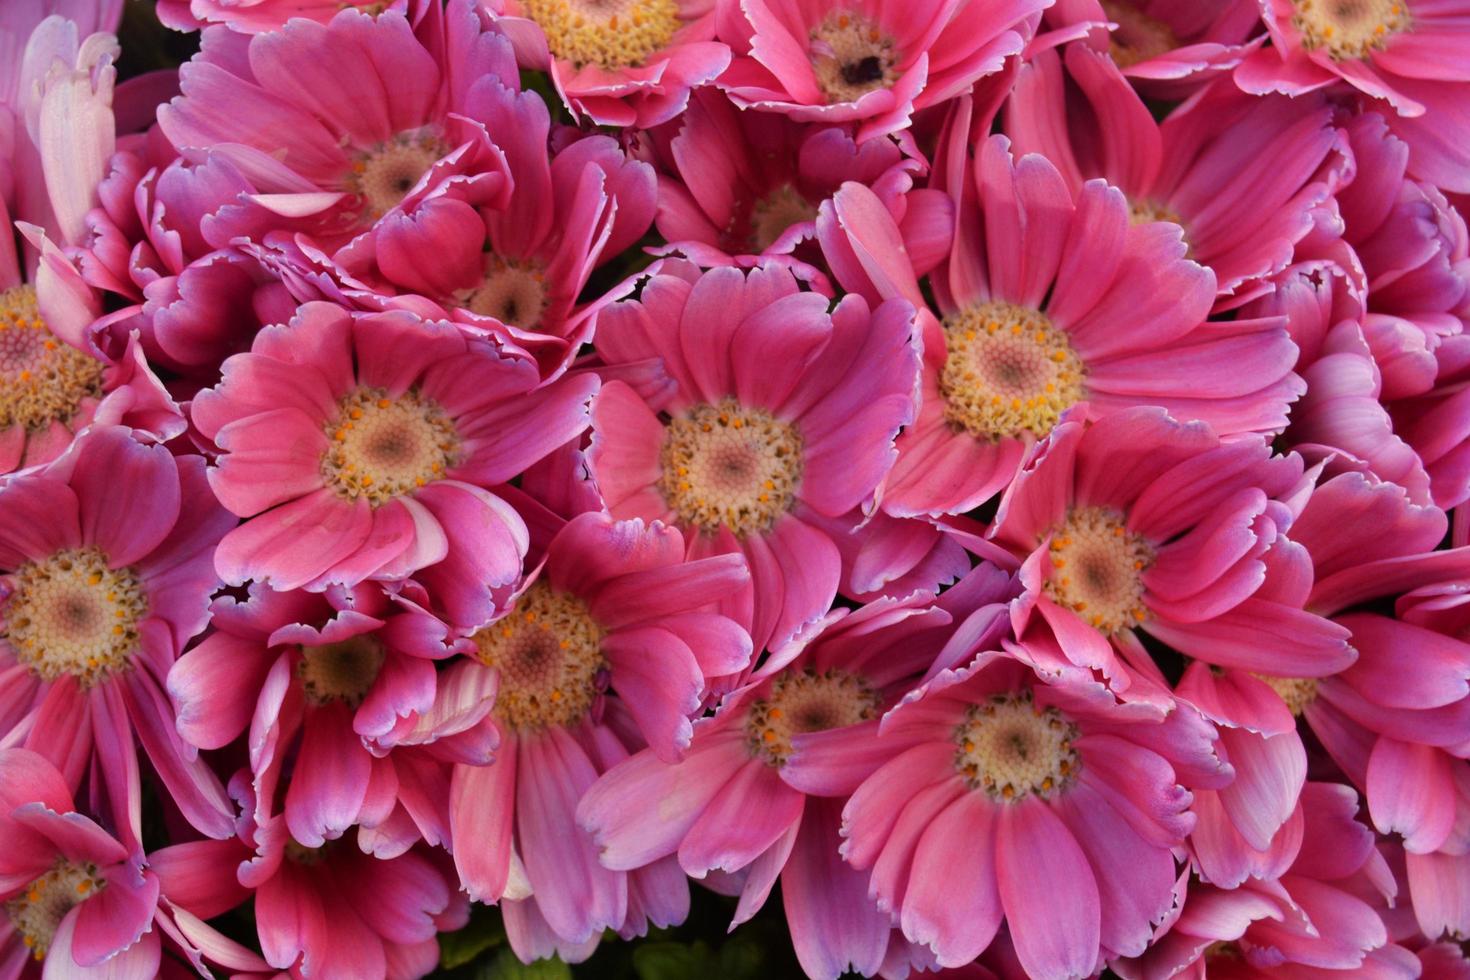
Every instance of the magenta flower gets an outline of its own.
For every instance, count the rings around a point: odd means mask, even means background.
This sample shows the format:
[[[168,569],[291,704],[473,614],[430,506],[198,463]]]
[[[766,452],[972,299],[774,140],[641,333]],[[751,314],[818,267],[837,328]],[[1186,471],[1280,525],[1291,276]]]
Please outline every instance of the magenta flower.
[[[345,247],[373,250],[383,224],[411,214],[433,226],[438,207],[453,202],[471,206],[503,204],[510,189],[505,158],[487,128],[486,95],[518,80],[510,43],[469,0],[456,0],[445,9],[433,3],[415,28],[396,11],[374,17],[354,8],[343,9],[326,24],[298,18],[277,31],[247,37],[220,26],[205,31],[203,51],[179,71],[182,95],[157,112],[162,133],[191,161],[217,160],[221,179],[200,190],[220,194],[201,229],[207,242],[221,249],[242,236],[257,241],[272,231],[304,233],[319,247],[335,254]],[[451,207],[443,214],[451,221],[461,212]]]
[[[686,107],[691,91],[715,79],[730,64],[730,48],[716,40],[716,2],[712,0],[639,0],[614,8],[589,0],[497,0],[490,5],[516,46],[517,55],[523,67],[544,71],[574,117],[585,117],[598,125],[647,128],[666,122]]]
[[[80,787],[90,771],[102,789],[119,833],[133,844],[141,839],[136,747],[140,744],[175,804],[200,831],[216,837],[229,836],[233,811],[215,774],[179,736],[161,681],[183,646],[208,623],[209,596],[218,582],[211,564],[212,551],[234,521],[210,495],[201,458],[172,456],[164,447],[142,445],[126,429],[97,428],[51,466],[0,484],[0,718],[0,742],[27,747],[49,758],[72,787]]]
[[[505,741],[491,766],[456,765],[450,793],[449,821],[456,864],[468,893],[480,901],[511,900],[504,907],[512,945],[527,960],[559,950],[564,959],[589,956],[604,928],[642,935],[649,919],[662,926],[681,920],[687,909],[687,888],[671,862],[630,875],[601,867],[591,841],[576,829],[573,810],[584,791],[605,771],[628,755],[628,747],[647,743],[659,758],[674,760],[688,747],[712,677],[736,674],[747,666],[752,652],[748,634],[712,606],[750,578],[742,559],[733,553],[686,561],[686,544],[676,528],[585,513],[565,524],[550,542],[544,564],[528,575],[506,615],[473,633],[469,639],[495,697],[495,715]]]
[[[835,123],[857,122],[859,142],[908,128],[911,114],[967,92],[978,79],[1001,69],[1005,58],[1019,53],[1032,35],[1044,3],[1039,0],[1007,0],[997,3],[970,0],[954,3],[926,0],[918,5],[887,0],[784,6],[760,0],[749,0],[721,14],[720,33],[737,55],[718,83],[740,107],[781,113],[799,121]]]
[[[656,207],[655,178],[648,164],[628,160],[610,137],[596,135],[569,141],[548,158],[549,115],[539,96],[486,85],[479,108],[505,154],[514,189],[501,209],[476,208],[461,200],[436,199],[415,210],[384,218],[371,242],[340,253],[340,262],[299,237],[289,242],[272,235],[265,257],[283,264],[279,272],[287,281],[300,277],[320,296],[363,310],[408,309],[426,318],[454,320],[494,333],[507,348],[535,355],[547,376],[560,373],[591,337],[597,310],[617,294],[579,305],[578,300],[596,266],[626,251],[647,231]]]
[[[66,781],[43,756],[21,748],[0,749],[0,905],[8,915],[0,921],[0,977],[17,980],[35,961],[48,977],[145,979],[157,976],[161,955],[159,932],[154,930],[154,916],[160,914],[160,885],[157,876],[145,868],[141,852],[124,846],[90,818],[76,811]]]
[[[1244,91],[1257,94],[1278,92],[1297,97],[1344,81],[1368,97],[1386,101],[1398,115],[1390,122],[1398,134],[1415,149],[1415,175],[1460,193],[1470,191],[1470,119],[1463,110],[1470,91],[1470,66],[1464,57],[1470,34],[1462,5],[1452,0],[1375,0],[1344,6],[1300,0],[1266,0],[1260,7],[1272,44],[1253,53],[1235,70],[1235,80]]]
[[[1181,907],[1173,910],[1156,944],[1138,959],[1111,964],[1124,980],[1137,980],[1186,975],[1191,969],[1230,980],[1252,980],[1281,977],[1290,980],[1321,980],[1323,976],[1406,978],[1420,976],[1413,953],[1390,942],[1380,911],[1394,900],[1394,881],[1369,829],[1354,819],[1358,800],[1350,787],[1313,781],[1305,786],[1297,812],[1288,869],[1277,879],[1248,879],[1240,888],[1227,890],[1195,882],[1180,891]]]
[[[663,175],[659,181],[657,227],[664,238],[701,265],[758,264],[758,257],[793,255],[797,260],[821,261],[809,242],[815,238],[818,207],[848,179],[872,187],[899,220],[912,260],[926,273],[948,250],[953,208],[940,189],[912,189],[914,178],[928,168],[910,142],[883,139],[854,142],[852,127],[799,123],[777,114],[740,112],[716,89],[698,91],[680,119],[647,136]]]
[[[488,762],[499,738],[489,716],[495,688],[473,673],[456,667],[436,672],[434,661],[456,651],[446,626],[403,602],[393,606],[375,586],[321,594],[301,592],[277,593],[257,583],[243,603],[223,596],[213,604],[213,632],[177,661],[166,681],[177,710],[180,736],[200,749],[220,749],[249,729],[248,755],[256,797],[276,807],[294,841],[313,848],[359,824],[358,843],[379,853],[400,853],[421,838],[437,845],[446,835],[440,800],[452,761]]]
[[[1194,824],[1180,770],[1213,762],[1209,726],[1184,727],[1179,713],[1130,711],[1096,683],[1047,684],[1022,664],[1005,656],[981,657],[973,666],[940,677],[911,695],[883,721],[882,737],[905,747],[859,786],[843,810],[843,858],[856,869],[871,869],[870,892],[913,942],[931,947],[940,965],[961,966],[986,949],[1004,918],[1025,975],[1038,978],[1087,977],[1114,955],[1139,955],[1173,901],[1173,852]]]
[[[357,8],[374,15],[388,10],[403,14],[412,6],[422,9],[428,4],[414,4],[409,0],[243,0],[158,0],[157,13],[161,22],[175,30],[188,31],[197,30],[210,24],[223,23],[239,33],[254,34],[277,30],[293,18],[305,18],[325,24],[343,8]]]
[[[1003,602],[1010,590],[1009,577],[984,565],[936,602],[932,593],[920,592],[901,600],[881,599],[852,612],[838,610],[784,648],[778,648],[750,686],[728,696],[715,716],[696,723],[694,741],[684,761],[673,762],[648,749],[611,770],[584,797],[577,818],[595,837],[603,864],[615,869],[634,869],[675,856],[684,872],[696,878],[729,878],[740,899],[732,927],[759,911],[779,876],[786,914],[798,958],[809,976],[832,980],[849,967],[870,976],[891,956],[889,916],[869,898],[868,878],[838,860],[841,803],[869,773],[912,742],[878,739],[879,717],[903,697],[944,652],[967,659],[986,622],[1004,624]],[[960,622],[975,630],[974,637],[955,636]],[[952,635],[962,648],[949,651]]]
[[[1112,29],[1093,31],[1089,44],[1107,52],[1125,77],[1141,88],[1159,97],[1181,98],[1235,67],[1258,43],[1249,43],[1262,29],[1258,0],[1059,0],[1045,12],[1047,22],[1056,25],[1112,23]]]
[[[700,274],[681,264],[669,264],[644,284],[640,299],[618,302],[601,313],[597,352],[611,366],[660,359],[669,383],[645,396],[623,382],[609,381],[594,402],[589,468],[609,511],[616,517],[663,521],[683,529],[690,558],[743,552],[751,570],[751,585],[731,594],[721,606],[747,625],[757,651],[780,643],[827,611],[837,591],[840,569],[838,548],[805,514],[839,518],[868,503],[893,460],[893,440],[900,426],[912,421],[916,365],[911,307],[899,299],[872,308],[859,296],[844,297],[829,314],[825,296],[799,291],[796,279],[784,266],[768,266],[747,273],[726,267]]]
[[[1164,406],[1181,418],[1206,420],[1224,434],[1276,431],[1285,426],[1287,406],[1303,387],[1290,370],[1297,354],[1279,318],[1206,322],[1215,291],[1212,273],[1186,258],[1177,230],[1165,224],[1131,224],[1124,195],[1097,180],[1086,183],[1073,204],[1055,167],[1034,154],[1014,161],[1002,136],[983,141],[975,165],[952,174],[951,194],[962,203],[955,243],[946,263],[931,278],[939,315],[921,315],[924,334],[923,400],[918,418],[898,439],[899,458],[882,491],[883,508],[894,515],[955,514],[974,509],[1008,486],[1031,447],[1065,417],[1098,418],[1142,404]],[[849,183],[818,219],[823,246],[839,280],[869,297],[901,296],[920,306],[924,299],[893,222],[871,192]],[[967,124],[955,123],[956,157],[964,148]]]
[[[1027,591],[1011,611],[1020,645],[1046,670],[1073,672],[1079,667],[1100,669],[1120,694],[1145,676],[1127,665],[1149,662],[1136,633],[1141,632],[1194,659],[1228,668],[1319,677],[1338,672],[1354,660],[1344,629],[1302,608],[1305,597],[1296,590],[1269,588],[1266,573],[1275,548],[1300,553],[1284,537],[1293,520],[1287,500],[1304,490],[1301,459],[1273,456],[1263,442],[1250,439],[1222,442],[1201,423],[1180,424],[1158,409],[1140,408],[1113,415],[1087,427],[1075,422],[1061,423],[1003,496],[990,536],[1022,561],[1021,579]]]
[[[442,855],[416,849],[386,857],[369,856],[350,836],[314,847],[294,841],[279,813],[253,819],[251,813],[269,814],[269,801],[257,802],[243,777],[235,779],[230,788],[245,806],[239,838],[254,851],[253,858],[238,867],[238,883],[254,895],[254,912],[261,950],[270,966],[306,980],[348,978],[413,980],[431,973],[438,961],[437,932],[462,928],[468,920],[469,902],[455,887],[453,873]],[[231,905],[211,896],[220,912]]]
[[[1350,170],[1329,102],[1322,98],[1248,97],[1228,85],[1216,85],[1180,106],[1159,124],[1111,60],[1079,42],[1062,52],[1040,52],[1022,69],[1004,110],[1005,129],[1020,153],[1040,153],[1055,164],[1075,197],[1088,179],[1101,177],[1124,193],[1134,221],[1166,220],[1182,226],[1190,257],[1214,271],[1222,306],[1235,306],[1269,289],[1262,280],[1291,263],[1295,248],[1316,226],[1317,213]]]
[[[506,502],[484,489],[506,481],[583,430],[596,378],[585,374],[542,385],[534,362],[504,355],[486,340],[470,337],[450,323],[424,321],[407,312],[353,315],[326,303],[304,305],[290,324],[262,329],[250,352],[226,360],[220,385],[195,397],[191,411],[194,424],[222,450],[208,476],[224,506],[248,520],[221,542],[214,564],[228,582],[267,581],[278,591],[415,576],[461,622],[484,622],[494,611],[490,589],[516,578],[527,544],[524,522]]]

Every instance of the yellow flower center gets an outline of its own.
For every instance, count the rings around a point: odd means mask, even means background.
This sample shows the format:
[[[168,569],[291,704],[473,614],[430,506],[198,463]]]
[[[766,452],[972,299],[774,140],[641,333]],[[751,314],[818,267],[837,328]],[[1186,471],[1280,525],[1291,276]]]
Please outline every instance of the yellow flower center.
[[[481,283],[463,295],[460,305],[476,314],[495,318],[502,323],[526,330],[532,330],[539,326],[547,301],[544,271],[539,263],[510,261],[492,255],[487,261],[484,277]]]
[[[1129,0],[1102,0],[1103,9],[1108,19],[1118,25],[1109,37],[1109,50],[1114,61],[1121,69],[1164,55],[1179,46],[1179,40],[1168,24],[1146,13]]]
[[[761,409],[743,409],[734,398],[726,398],[715,404],[699,404],[668,423],[661,455],[662,473],[658,486],[668,504],[685,523],[713,532],[723,525],[739,536],[766,530],[793,505],[802,474],[802,439],[796,428]]]
[[[877,718],[881,704],[880,697],[862,677],[836,668],[819,673],[809,669],[784,671],[774,681],[769,695],[751,706],[746,722],[747,744],[752,755],[775,767],[783,766],[792,754],[792,736],[845,727]]]
[[[1318,693],[1318,681],[1314,678],[1299,678],[1279,677],[1271,675],[1255,674],[1257,678],[1273,689],[1281,698],[1294,716],[1300,717],[1308,706],[1316,700]]]
[[[318,646],[303,646],[295,670],[308,701],[318,706],[339,700],[353,707],[360,705],[375,681],[386,658],[385,650],[375,636],[361,635],[337,642]]]
[[[772,245],[789,228],[796,224],[815,220],[818,209],[788,183],[776,188],[753,204],[750,219],[751,227],[750,242],[755,252],[760,252]]]
[[[495,706],[496,717],[514,729],[539,729],[553,725],[570,725],[580,720],[590,709],[602,685],[606,662],[601,650],[603,631],[579,597],[553,590],[545,581],[537,581],[519,598],[510,613],[473,634],[481,662],[499,671],[499,686]]]
[[[859,14],[846,11],[832,11],[810,33],[810,56],[817,83],[831,104],[855,101],[869,92],[891,87],[899,76],[898,66],[900,59],[895,40],[880,29],[875,22]]]
[[[324,427],[332,445],[322,457],[322,472],[327,484],[346,499],[365,498],[375,507],[442,477],[458,460],[461,443],[451,420],[436,403],[411,390],[395,399],[388,397],[384,389],[361,387],[341,399],[337,416]]]
[[[39,314],[34,286],[20,285],[0,293],[0,431],[17,424],[32,432],[44,430],[54,422],[69,423],[77,414],[83,399],[100,397],[102,391],[103,363],[56,339]]]
[[[1062,412],[1084,398],[1084,365],[1070,346],[1065,332],[1054,327],[1043,312],[993,300],[945,318],[944,325],[948,353],[938,382],[948,423],[980,439],[1019,438],[1024,432],[1042,438],[1055,426]]]
[[[43,962],[62,920],[70,910],[106,887],[106,880],[98,876],[98,868],[93,864],[76,865],[63,860],[45,874],[31,882],[22,893],[5,903],[4,908],[21,940],[35,961]]]
[[[678,0],[522,0],[522,11],[542,28],[553,56],[570,62],[579,69],[588,65],[611,69],[642,66],[654,54],[668,46],[681,24]]]
[[[1073,610],[1098,629],[1109,634],[1127,629],[1145,621],[1148,615],[1143,599],[1145,590],[1143,576],[1154,559],[1153,550],[1143,537],[1127,530],[1120,515],[1105,507],[1076,508],[1053,534],[1050,546],[1050,558],[1053,570],[1045,586],[1046,593],[1057,603]]]
[[[969,707],[964,721],[955,729],[955,765],[970,789],[983,789],[993,800],[1016,802],[1030,794],[1047,799],[1068,789],[1081,771],[1081,761],[1075,745],[1079,732],[1077,726],[1056,707],[1037,707],[1030,691],[992,696],[986,703]]]
[[[364,219],[375,220],[399,205],[419,181],[446,152],[446,147],[432,134],[416,132],[402,134],[357,157],[346,180],[348,190],[361,198]]]
[[[1410,17],[1406,0],[1294,0],[1295,12],[1292,18],[1293,25],[1301,34],[1303,47],[1309,51],[1323,50],[1334,60],[1361,59],[1373,51],[1384,47],[1389,37],[1409,29]]]
[[[128,667],[139,642],[139,628],[148,611],[148,601],[141,578],[131,567],[109,569],[106,555],[96,546],[58,552],[43,560],[25,562],[14,574],[14,590],[3,610],[3,635],[32,673],[49,682],[69,673],[88,688],[109,673]]]

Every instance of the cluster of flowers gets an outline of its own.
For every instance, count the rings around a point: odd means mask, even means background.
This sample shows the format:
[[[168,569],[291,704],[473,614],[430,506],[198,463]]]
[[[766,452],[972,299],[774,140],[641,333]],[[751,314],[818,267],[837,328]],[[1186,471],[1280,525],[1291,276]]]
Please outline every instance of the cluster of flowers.
[[[180,68],[117,80],[119,0],[37,0],[0,6],[0,208],[0,384],[0,976],[146,978],[181,970],[251,977],[418,978],[437,964],[436,933],[465,923],[471,900],[498,904],[517,955],[585,960],[609,930],[628,938],[687,916],[691,882],[737,898],[736,924],[758,912],[779,880],[795,953],[811,978],[960,969],[966,977],[1470,977],[1459,941],[1470,937],[1470,197],[1470,0],[157,0],[163,23],[199,33],[199,53]],[[209,923],[247,901],[259,935],[251,949]]]

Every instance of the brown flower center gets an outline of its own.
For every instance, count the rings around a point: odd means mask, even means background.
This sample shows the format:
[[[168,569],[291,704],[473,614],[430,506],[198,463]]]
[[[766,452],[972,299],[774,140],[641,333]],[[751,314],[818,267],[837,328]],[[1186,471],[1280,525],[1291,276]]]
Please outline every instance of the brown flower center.
[[[776,677],[768,696],[752,704],[746,722],[747,744],[752,755],[775,767],[783,766],[792,753],[792,738],[797,735],[845,727],[876,718],[882,701],[863,677],[834,668],[818,673],[809,668],[801,671],[789,670]]]
[[[1098,629],[1108,633],[1118,632],[1146,621],[1148,613],[1143,601],[1145,590],[1142,578],[1154,559],[1153,550],[1142,536],[1127,530],[1120,515],[1106,508],[1091,507],[1074,509],[1054,533],[1050,545],[1051,575],[1045,585],[1046,592],[1055,602],[1076,612]]]
[[[1080,730],[1067,716],[1055,707],[1042,708],[1035,704],[1030,691],[992,696],[986,703],[969,707],[964,721],[955,729],[955,765],[970,789],[982,789],[994,800],[1016,802],[1031,794],[1046,799],[1071,787],[1082,767],[1075,744]]]
[[[20,285],[0,293],[0,431],[18,425],[32,432],[44,430],[54,422],[70,423],[79,412],[83,399],[100,397],[103,383],[103,363],[56,339],[39,314],[34,286]]]
[[[895,40],[880,29],[875,22],[857,13],[839,10],[830,12],[810,33],[810,56],[817,82],[830,104],[852,102],[870,92],[891,87],[899,76],[898,66],[900,59]]]
[[[1410,17],[1406,0],[1294,0],[1295,12],[1292,18],[1293,25],[1301,34],[1303,47],[1310,51],[1322,50],[1335,60],[1361,59],[1375,50],[1381,50],[1392,35],[1409,29]]]
[[[375,507],[442,477],[457,462],[461,444],[452,421],[436,403],[411,390],[398,397],[390,399],[384,389],[360,387],[341,399],[337,416],[324,427],[333,444],[322,457],[322,472],[327,484],[347,499],[365,498]]]
[[[481,662],[499,671],[499,687],[494,710],[500,720],[514,728],[539,729],[552,725],[571,725],[586,715],[601,688],[606,664],[601,648],[603,632],[580,597],[555,591],[544,581],[536,581],[517,601],[514,608],[501,619],[484,627],[473,636]]]

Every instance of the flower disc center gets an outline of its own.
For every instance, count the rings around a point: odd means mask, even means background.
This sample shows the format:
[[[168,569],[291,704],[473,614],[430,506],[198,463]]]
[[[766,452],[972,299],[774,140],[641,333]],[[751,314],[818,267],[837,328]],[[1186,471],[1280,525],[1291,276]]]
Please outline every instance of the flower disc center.
[[[969,707],[965,720],[955,729],[955,765],[971,789],[982,789],[996,801],[1018,801],[1028,795],[1048,798],[1067,789],[1075,780],[1082,766],[1075,744],[1080,730],[1067,716],[1055,707],[1042,708],[1035,704],[1030,691],[992,696],[986,703]]]
[[[768,696],[752,704],[746,722],[747,744],[752,755],[775,767],[783,766],[792,752],[792,738],[797,735],[845,727],[876,718],[881,704],[880,695],[861,677],[834,667],[820,673],[809,668],[800,671],[788,670],[777,677]]]
[[[541,27],[553,57],[571,62],[578,70],[588,65],[609,69],[643,66],[651,56],[669,45],[682,23],[677,0],[522,0],[522,11]]]
[[[375,507],[437,479],[458,461],[460,442],[452,421],[438,404],[411,390],[394,399],[381,388],[360,387],[341,399],[337,416],[326,424],[326,431],[333,444],[322,457],[322,471],[327,484],[348,500],[364,497]]]
[[[139,628],[148,611],[148,599],[140,576],[130,567],[110,569],[106,555],[97,547],[61,551],[43,560],[26,562],[14,574],[14,589],[3,610],[2,634],[16,652],[18,660],[43,680],[53,681],[66,674],[76,676],[85,688],[91,686],[108,674],[128,667],[139,642]]]
[[[96,866],[92,864],[74,864],[63,859],[53,869],[30,883],[23,892],[5,903],[4,908],[23,944],[37,963],[44,960],[62,920],[73,908],[106,887],[106,880],[98,876]]]
[[[575,595],[554,591],[545,581],[538,580],[517,600],[513,609],[499,620],[480,629],[473,637],[482,663],[499,671],[499,688],[495,705],[496,717],[514,728],[539,729],[551,725],[569,725],[579,720],[588,712],[601,688],[606,664],[601,648],[603,631],[593,618],[585,603]]]
[[[353,708],[360,705],[376,680],[386,658],[386,653],[381,643],[372,635],[360,635],[345,640],[318,646],[303,646],[301,659],[296,663],[296,672],[308,701],[318,706],[339,700]]]
[[[366,218],[375,220],[398,206],[446,151],[444,145],[432,134],[414,132],[402,134],[361,155],[354,161],[347,182],[349,190],[361,197]]]
[[[1103,9],[1108,19],[1118,26],[1109,36],[1109,49],[1114,62],[1122,69],[1164,55],[1181,45],[1169,24],[1141,10],[1133,0],[1102,0]]]
[[[504,260],[497,256],[491,256],[487,261],[483,280],[480,285],[464,294],[461,305],[473,313],[494,318],[505,324],[525,330],[533,330],[539,327],[547,302],[544,270],[536,263]]]
[[[34,286],[26,284],[0,292],[0,431],[18,425],[31,432],[43,430],[55,422],[69,422],[78,414],[83,399],[101,397],[104,364],[55,338],[39,314]]]
[[[713,532],[723,525],[739,536],[766,530],[793,505],[802,474],[802,439],[794,425],[777,419],[765,410],[742,408],[734,398],[726,398],[715,404],[698,404],[668,423],[661,455],[662,471],[659,488],[668,504],[684,522]]]
[[[1075,611],[1096,628],[1108,633],[1120,632],[1146,620],[1143,577],[1154,558],[1153,550],[1143,537],[1127,530],[1120,515],[1106,508],[1091,507],[1074,509],[1059,529],[1054,532],[1050,545],[1051,575],[1045,585],[1046,592],[1057,603]]]
[[[1301,34],[1303,47],[1310,51],[1323,50],[1334,60],[1362,59],[1374,50],[1383,48],[1388,38],[1409,28],[1410,18],[1406,0],[1295,0],[1292,24]]]
[[[817,83],[831,104],[851,102],[870,92],[891,87],[899,76],[898,66],[900,59],[895,40],[881,29],[877,23],[857,13],[839,10],[830,12],[810,33],[810,56]]]

